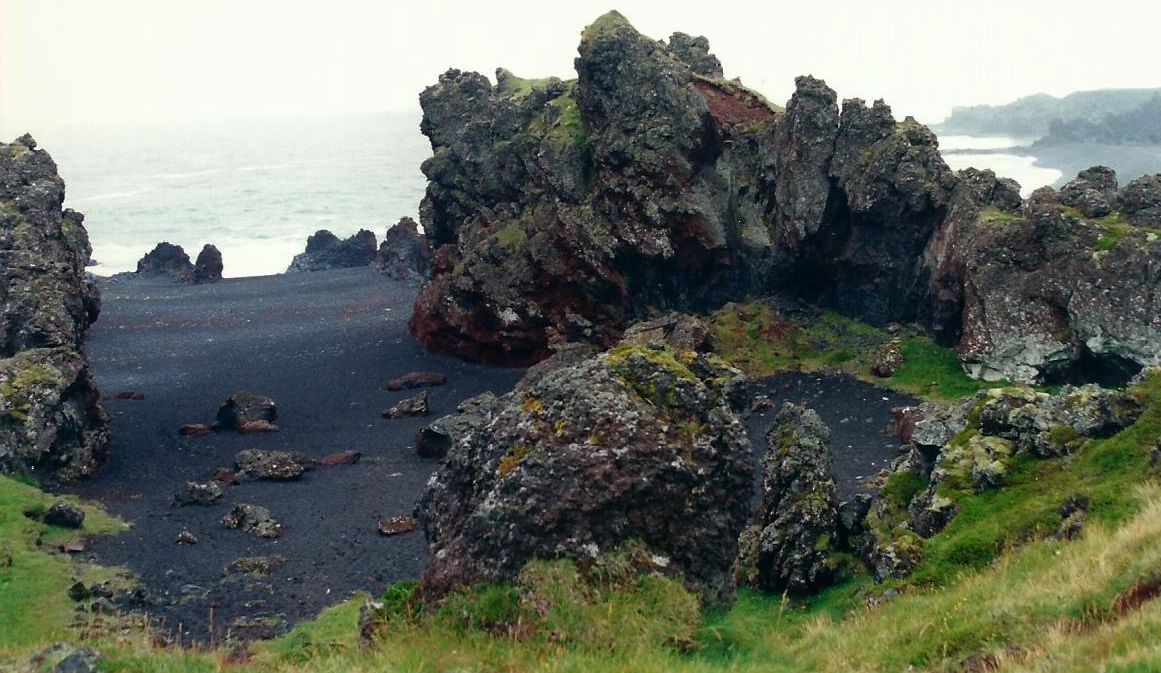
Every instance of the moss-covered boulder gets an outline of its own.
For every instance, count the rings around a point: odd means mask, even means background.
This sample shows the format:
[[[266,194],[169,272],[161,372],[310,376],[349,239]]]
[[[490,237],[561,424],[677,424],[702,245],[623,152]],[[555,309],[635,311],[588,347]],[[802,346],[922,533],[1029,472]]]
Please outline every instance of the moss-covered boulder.
[[[744,428],[727,400],[738,374],[709,355],[627,344],[575,364],[554,369],[496,401],[486,420],[452,445],[442,469],[432,478],[418,510],[431,550],[422,581],[424,597],[434,601],[468,584],[509,581],[532,559],[568,558],[585,565],[633,540],[651,552],[658,566],[679,577],[711,603],[730,599],[733,588],[730,572],[740,534],[750,510],[754,473],[753,454]]]
[[[99,396],[81,348],[88,328],[99,312],[99,291],[86,279],[84,269],[91,253],[81,214],[62,208],[65,187],[50,156],[26,135],[9,144],[0,143],[0,471],[30,473],[67,480],[91,474],[103,460],[107,443],[106,419],[98,404]]]

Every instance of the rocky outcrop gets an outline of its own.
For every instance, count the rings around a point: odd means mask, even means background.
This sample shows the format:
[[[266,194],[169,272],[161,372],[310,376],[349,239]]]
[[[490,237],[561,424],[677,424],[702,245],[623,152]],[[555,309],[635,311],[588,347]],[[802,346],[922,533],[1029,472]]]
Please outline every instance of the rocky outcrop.
[[[532,385],[504,396],[484,411],[487,420],[451,446],[444,466],[430,481],[417,511],[429,543],[430,558],[420,583],[426,600],[436,600],[461,587],[476,583],[509,581],[533,558],[569,558],[583,565],[633,540],[646,546],[656,562],[678,576],[710,602],[726,601],[732,593],[730,569],[749,510],[754,474],[753,455],[745,430],[729,405],[727,383],[737,374],[711,356],[626,345],[577,364],[549,371]]]
[[[433,252],[426,236],[419,232],[418,224],[411,217],[405,217],[387,230],[377,252],[376,263],[381,271],[390,278],[415,283],[422,283],[430,277],[433,260]]]
[[[1161,364],[1161,305],[1157,300],[1161,273],[1154,261],[1161,252],[1157,232],[1110,208],[1125,201],[1110,170],[1097,168],[1086,171],[1058,194],[1049,189],[1038,190],[1019,210],[1005,210],[992,206],[976,207],[976,215],[957,223],[958,230],[945,233],[951,240],[944,244],[958,271],[958,284],[951,288],[952,303],[961,307],[962,331],[958,345],[961,360],[969,374],[988,380],[1008,379],[1027,383],[1095,382],[1121,385],[1143,367]]]
[[[189,256],[181,246],[172,244],[168,242],[160,242],[153,249],[138,261],[135,273],[142,276],[163,277],[168,277],[182,283],[191,283],[193,279],[194,268]]]
[[[91,475],[104,460],[108,439],[105,415],[98,404],[100,397],[83,351],[85,333],[100,311],[98,288],[85,280],[84,268],[91,254],[82,214],[62,209],[65,187],[50,156],[26,135],[9,144],[0,143],[0,397],[0,471],[30,473],[67,480]]]
[[[784,113],[738,83],[723,80],[704,39],[675,34],[668,45],[643,37],[617,13],[609,13],[583,31],[575,81],[514,82],[509,74],[496,87],[479,74],[450,71],[421,95],[424,132],[431,140],[435,156],[423,165],[429,184],[421,215],[437,251],[433,278],[417,300],[411,328],[431,349],[489,362],[524,365],[548,357],[555,342],[584,340],[606,347],[618,339],[623,326],[652,309],[704,309],[744,295],[781,291],[828,303],[873,322],[913,318],[923,286],[916,260],[946,208],[955,180],[937,152],[934,136],[912,121],[897,125],[886,105],[847,101],[840,112],[835,94],[820,80],[804,77]]]
[[[328,230],[320,230],[309,237],[304,252],[296,255],[287,269],[287,273],[326,270],[367,266],[375,262],[377,254],[377,241],[373,232],[363,229],[346,239],[340,239]]]
[[[199,284],[207,284],[219,282],[222,278],[224,267],[221,251],[213,244],[206,244],[200,252],[194,265],[192,274],[193,282]]]
[[[830,432],[813,410],[785,403],[766,438],[767,451],[763,461],[763,497],[756,523],[742,538],[748,540],[748,553],[739,557],[739,576],[761,590],[776,594],[802,595],[824,587],[834,577],[835,569],[831,555],[838,545],[838,506],[830,445]]]

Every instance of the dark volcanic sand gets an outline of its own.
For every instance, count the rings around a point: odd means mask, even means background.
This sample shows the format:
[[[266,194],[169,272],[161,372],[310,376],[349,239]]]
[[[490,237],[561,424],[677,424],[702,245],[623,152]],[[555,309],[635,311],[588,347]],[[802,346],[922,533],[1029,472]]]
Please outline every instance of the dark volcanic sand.
[[[87,347],[102,392],[141,391],[144,400],[107,400],[105,406],[112,416],[110,460],[97,477],[75,489],[81,496],[96,499],[134,524],[130,532],[98,542],[94,549],[101,562],[125,565],[141,575],[152,593],[163,599],[180,599],[187,584],[210,590],[201,601],[202,590],[187,587],[185,603],[149,607],[171,629],[180,623],[182,640],[207,639],[212,602],[217,637],[239,615],[282,614],[291,622],[312,616],[355,590],[380,591],[391,582],[418,576],[426,550],[421,531],[386,539],[375,530],[380,517],[410,513],[437,462],[418,458],[411,447],[416,431],[466,398],[489,389],[499,394],[510,389],[523,372],[473,365],[428,353],[408,335],[407,324],[416,291],[366,268],[225,281],[213,286],[183,286],[152,280],[115,281],[104,288],[103,310]],[[227,488],[225,499],[210,507],[171,507],[173,492],[186,480],[207,480],[215,466],[232,467],[235,452],[248,448],[294,450],[316,457],[349,449],[364,453],[359,464],[317,469],[290,483],[249,482]],[[183,423],[210,422],[227,395],[242,389],[269,395],[278,402],[280,434],[246,436],[225,432],[199,438],[182,438],[177,431]],[[385,408],[419,391],[387,392],[386,381],[412,370],[440,371],[449,377],[446,385],[429,389],[432,417],[385,420],[380,415]],[[220,518],[240,501],[265,506],[284,527],[282,539],[268,540],[220,526]],[[225,566],[239,557],[278,554],[288,559],[267,581],[220,584]],[[176,535],[186,528],[201,540],[193,546],[175,544]]]
[[[479,366],[429,354],[408,335],[407,324],[415,290],[365,268],[226,281],[214,286],[182,286],[155,280],[114,281],[105,287],[103,312],[90,337],[89,353],[101,390],[108,396],[127,389],[145,394],[144,400],[107,400],[113,436],[109,462],[96,478],[73,489],[81,496],[98,500],[134,525],[128,533],[98,541],[92,549],[100,562],[127,566],[142,577],[152,599],[144,607],[185,642],[210,639],[211,610],[215,639],[229,630],[244,638],[270,634],[230,628],[237,617],[279,615],[287,620],[281,631],[356,591],[380,592],[391,582],[418,576],[426,550],[421,531],[386,539],[375,531],[379,518],[411,512],[437,462],[418,458],[411,447],[415,431],[466,398],[488,389],[499,394],[510,390],[523,371]],[[892,407],[914,403],[912,399],[844,377],[790,373],[754,383],[754,392],[782,401],[804,402],[817,410],[831,428],[841,495],[847,497],[898,453],[898,444],[886,432]],[[316,457],[349,449],[364,453],[359,464],[318,469],[291,483],[249,482],[226,488],[226,498],[212,507],[172,507],[172,494],[187,480],[207,481],[215,466],[232,467],[234,453],[247,448],[294,450]],[[222,400],[240,388],[272,396],[279,402],[279,434],[242,436],[231,432],[186,439],[176,432],[183,423],[210,422]],[[429,389],[433,416],[423,419],[382,420],[380,411],[417,391],[387,392],[386,381],[414,369],[446,372],[449,384]],[[283,526],[282,539],[266,540],[219,525],[233,504],[244,502],[265,506]],[[269,579],[222,582],[224,568],[235,558],[273,554],[288,559]],[[750,414],[746,425],[759,453],[775,412]],[[182,530],[192,531],[201,542],[192,546],[175,544]]]

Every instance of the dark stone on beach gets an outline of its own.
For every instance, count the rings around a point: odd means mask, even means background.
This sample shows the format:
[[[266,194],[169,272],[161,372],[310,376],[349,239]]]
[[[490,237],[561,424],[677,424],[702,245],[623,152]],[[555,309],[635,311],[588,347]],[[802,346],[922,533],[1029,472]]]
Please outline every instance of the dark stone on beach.
[[[52,159],[26,134],[12,143],[0,143],[0,382],[0,473],[36,474],[41,478],[70,481],[94,474],[106,457],[108,442],[107,417],[99,405],[100,395],[83,351],[84,337],[100,311],[100,291],[84,272],[91,250],[81,214],[62,207],[66,190]]]
[[[453,443],[444,465],[430,482],[417,510],[431,553],[420,583],[426,601],[436,600],[478,582],[509,582],[533,558],[569,558],[583,565],[629,544],[643,546],[643,552],[712,604],[728,601],[734,590],[730,571],[739,535],[749,515],[754,472],[753,453],[743,425],[731,409],[722,382],[730,380],[725,366],[703,376],[675,359],[674,353],[627,345],[577,364],[549,372],[537,382],[494,401],[490,419]]]
[[[290,481],[300,479],[304,473],[315,465],[315,461],[300,453],[249,449],[236,453],[235,460],[238,476],[244,479],[255,479],[273,481]]]
[[[120,391],[111,396],[111,399],[118,400],[142,400],[146,397],[143,393],[136,391]]]
[[[211,473],[211,480],[229,485],[236,485],[240,482],[235,471],[224,467],[218,467]]]
[[[497,399],[494,394],[487,392],[464,401],[458,406],[456,413],[441,417],[417,433],[415,441],[417,455],[424,458],[443,459],[455,444],[470,433],[484,425],[490,418],[496,407]]]
[[[273,570],[286,563],[287,559],[280,555],[272,555],[268,556],[245,557],[234,560],[225,568],[223,575],[228,577],[240,575],[255,576],[268,576],[272,574]]]
[[[412,516],[402,515],[388,518],[380,521],[378,525],[378,531],[381,535],[390,537],[411,532],[417,529],[419,525],[418,520]]]
[[[213,428],[207,424],[202,424],[185,424],[179,427],[179,433],[180,435],[194,438],[208,435],[213,432]]]
[[[192,275],[193,282],[199,284],[211,284],[221,281],[224,268],[221,251],[215,246],[207,243],[199,254],[194,265]]]
[[[267,508],[249,504],[243,503],[235,506],[220,522],[227,529],[243,530],[262,538],[272,539],[280,537],[282,533],[281,525],[276,522]]]
[[[216,482],[197,482],[189,481],[179,488],[174,497],[175,504],[181,506],[188,506],[192,505],[207,506],[217,503],[224,495],[222,488]]]
[[[897,339],[893,339],[873,353],[871,368],[874,375],[883,378],[888,378],[894,375],[904,364],[904,357],[902,351],[902,342]]]
[[[245,423],[256,421],[265,421],[273,424],[278,419],[277,405],[275,401],[269,397],[244,391],[239,391],[229,397],[225,403],[219,408],[213,428],[219,430],[240,430]]]
[[[383,412],[382,417],[389,419],[394,419],[404,417],[417,417],[426,416],[430,413],[428,394],[425,392],[419,395],[405,399]]]
[[[196,545],[199,541],[196,535],[187,530],[182,530],[177,536],[175,540],[177,544],[188,545]]]
[[[364,229],[343,241],[328,230],[319,230],[308,238],[305,252],[295,256],[286,273],[328,270],[367,266],[375,261],[377,252],[377,242],[374,233]]]
[[[778,413],[774,425],[766,436],[767,451],[763,461],[763,498],[757,519],[757,540],[755,554],[757,588],[775,594],[803,595],[824,587],[834,578],[834,564],[830,553],[838,544],[839,513],[830,447],[830,432],[813,410],[786,403]]]
[[[280,430],[278,426],[266,420],[251,420],[243,422],[239,426],[237,431],[241,434],[270,434],[279,432]]]
[[[44,523],[53,526],[74,529],[78,529],[83,527],[85,519],[85,512],[79,507],[63,501],[57,501],[45,513],[43,519]]]
[[[760,413],[774,409],[776,404],[768,397],[764,395],[758,395],[753,398],[750,405],[750,411]]]
[[[357,451],[344,451],[339,453],[329,454],[322,457],[318,462],[319,465],[329,467],[343,465],[349,465],[358,463],[362,456],[362,453]]]
[[[434,254],[426,236],[419,232],[417,223],[411,217],[405,217],[388,229],[383,240],[379,246],[376,262],[380,270],[390,278],[416,283],[421,283],[430,277]]]
[[[157,277],[168,277],[182,283],[189,283],[193,282],[194,267],[188,255],[181,246],[165,242],[160,242],[138,262],[136,270],[137,275]]]
[[[423,387],[433,387],[443,385],[447,382],[447,378],[444,374],[436,372],[425,372],[417,371],[410,372],[400,377],[389,380],[386,387],[390,391],[398,391]]]

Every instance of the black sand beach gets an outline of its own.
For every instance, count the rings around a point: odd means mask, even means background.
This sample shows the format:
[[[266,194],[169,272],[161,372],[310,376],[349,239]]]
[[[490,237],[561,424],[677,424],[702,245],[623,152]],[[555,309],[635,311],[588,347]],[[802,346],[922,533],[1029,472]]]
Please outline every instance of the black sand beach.
[[[437,462],[416,457],[411,442],[417,430],[467,397],[489,389],[499,394],[511,389],[523,371],[474,365],[430,354],[408,335],[407,323],[416,291],[366,268],[225,281],[212,286],[186,286],[146,279],[114,281],[105,286],[103,312],[90,337],[89,352],[101,389],[108,397],[120,391],[143,392],[143,400],[107,400],[113,435],[110,461],[96,478],[73,489],[81,496],[98,500],[133,524],[131,532],[97,542],[92,550],[100,562],[125,565],[143,578],[149,595],[143,607],[186,642],[225,636],[257,637],[280,631],[357,591],[379,592],[389,583],[419,575],[425,550],[421,531],[386,539],[375,531],[380,518],[411,512]],[[832,430],[841,495],[847,497],[898,453],[898,444],[886,432],[892,407],[913,403],[913,399],[842,377],[790,373],[755,383],[754,393],[768,394],[774,402],[804,402],[817,410]],[[206,481],[217,466],[232,467],[235,452],[249,448],[295,450],[315,457],[348,450],[363,452],[359,464],[317,469],[292,483],[247,482],[227,489],[225,499],[210,507],[173,507],[173,494],[187,480]],[[183,423],[209,422],[228,395],[242,389],[272,396],[279,404],[279,434],[243,435],[225,432],[195,439],[178,436]],[[384,420],[380,412],[411,393],[386,391],[386,380],[412,370],[436,370],[449,376],[447,385],[430,389],[432,417]],[[219,525],[234,503],[266,506],[285,529],[280,540],[266,540]],[[237,558],[276,554],[287,559],[269,578],[223,582],[223,569]],[[758,451],[775,415],[773,411],[751,415],[746,423]],[[275,618],[260,629],[233,627],[237,618]],[[185,529],[200,539],[197,545],[178,545],[175,538]]]
[[[425,549],[420,531],[386,539],[376,532],[379,518],[410,513],[436,463],[417,457],[411,447],[415,432],[465,398],[487,390],[506,392],[523,372],[473,365],[429,354],[408,336],[407,325],[415,290],[366,268],[225,281],[215,286],[184,286],[149,280],[116,281],[105,288],[103,312],[92,333],[88,350],[102,391],[108,396],[127,389],[145,394],[144,400],[108,400],[113,440],[108,463],[97,477],[76,489],[81,496],[99,500],[134,525],[130,532],[98,543],[93,550],[102,562],[125,565],[141,575],[157,602],[148,608],[185,639],[207,639],[211,604],[217,637],[239,616],[282,615],[293,624],[356,590],[381,591],[388,583],[418,576]],[[292,450],[316,457],[349,449],[364,454],[359,464],[316,469],[296,483],[247,482],[227,489],[225,499],[210,507],[172,507],[173,492],[187,480],[207,481],[216,466],[232,467],[235,453],[248,448]],[[224,432],[196,439],[178,436],[183,423],[210,422],[225,397],[241,389],[269,395],[279,402],[279,434],[247,435]],[[384,420],[380,412],[411,393],[386,391],[386,380],[415,369],[444,372],[449,383],[430,390],[432,417]],[[266,540],[219,525],[234,503],[266,506],[285,529],[280,540]],[[224,567],[237,558],[273,554],[288,559],[267,581],[221,583]],[[174,541],[183,529],[196,534],[198,545],[179,545]]]

